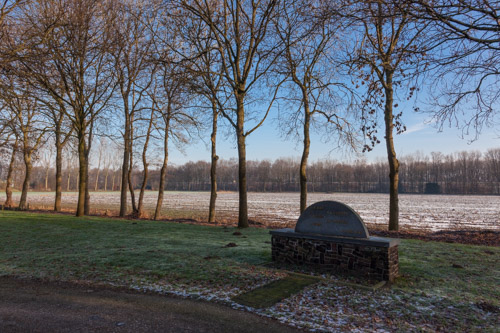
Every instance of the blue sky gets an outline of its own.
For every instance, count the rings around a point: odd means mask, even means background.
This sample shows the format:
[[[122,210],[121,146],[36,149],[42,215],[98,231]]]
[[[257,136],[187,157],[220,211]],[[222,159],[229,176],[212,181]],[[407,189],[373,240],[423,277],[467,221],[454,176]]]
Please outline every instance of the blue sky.
[[[484,152],[490,148],[500,148],[500,129],[484,128],[477,140],[470,142],[473,136],[461,138],[461,131],[454,127],[445,127],[441,133],[431,124],[427,124],[428,116],[408,111],[404,116],[404,122],[407,128],[405,133],[395,136],[395,145],[398,156],[407,155],[420,151],[427,155],[434,151],[438,151],[447,154],[464,150],[477,150]],[[247,160],[262,160],[266,159],[272,161],[281,157],[293,157],[300,159],[302,148],[302,143],[280,137],[276,122],[269,118],[262,127],[258,129],[247,138]],[[310,161],[329,159],[348,162],[363,156],[368,161],[374,161],[379,158],[386,159],[385,143],[382,139],[373,151],[359,155],[349,154],[344,151],[333,150],[333,143],[323,143],[319,134],[313,134],[311,145]],[[172,147],[170,162],[177,165],[190,161],[210,160],[210,151],[208,146],[201,141],[185,147],[185,155]],[[237,151],[235,141],[229,130],[222,130],[218,137],[218,155],[223,159],[237,158]],[[383,129],[379,129],[380,134]]]

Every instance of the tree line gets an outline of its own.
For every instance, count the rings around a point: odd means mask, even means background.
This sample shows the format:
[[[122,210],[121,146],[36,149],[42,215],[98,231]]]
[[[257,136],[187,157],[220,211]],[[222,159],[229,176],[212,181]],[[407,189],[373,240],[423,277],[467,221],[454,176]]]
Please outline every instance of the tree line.
[[[399,193],[423,194],[500,195],[500,148],[490,149],[484,154],[477,151],[462,151],[447,155],[437,152],[426,155],[419,152],[400,157],[401,166],[399,188]],[[309,192],[389,193],[389,188],[387,163],[382,160],[370,163],[362,158],[351,163],[340,162],[332,160],[316,161],[308,165],[308,184]],[[256,192],[300,192],[300,179],[297,171],[300,166],[300,160],[291,158],[281,158],[274,161],[247,161],[248,181],[248,190]],[[173,191],[210,191],[211,185],[210,180],[211,164],[205,160],[170,166],[166,189]],[[93,191],[119,191],[121,187],[120,179],[121,169],[104,161],[100,166],[90,170],[89,177]],[[236,159],[222,160],[218,163],[218,183],[220,191],[238,191],[238,164]],[[30,188],[40,191],[55,191],[55,169],[43,161],[34,167]],[[63,169],[63,191],[76,191],[78,187],[78,167]],[[152,169],[145,190],[158,191],[160,179],[160,169]],[[132,188],[137,192],[140,188],[143,171],[135,170],[131,177]],[[13,180],[14,188],[21,188],[24,173],[17,171]],[[0,164],[0,174],[4,179],[7,168],[5,164]],[[23,169],[22,161],[18,161],[18,171]]]
[[[66,164],[74,163],[79,174],[71,176],[78,189],[77,217],[88,214],[90,209],[90,190],[100,187],[100,165],[93,172],[89,162],[93,153],[106,151],[95,146],[97,137],[119,143],[120,183],[120,215],[142,216],[145,189],[155,187],[158,193],[154,218],[159,220],[165,189],[176,184],[174,176],[178,169],[169,165],[169,150],[174,146],[180,147],[205,134],[211,141],[209,222],[214,222],[218,186],[229,186],[220,173],[216,146],[219,127],[223,126],[237,139],[237,178],[231,181],[238,187],[239,201],[238,227],[248,227],[247,191],[253,186],[249,180],[254,162],[246,161],[246,141],[273,113],[280,121],[279,129],[285,136],[299,138],[303,143],[301,157],[292,180],[300,192],[300,211],[306,208],[308,190],[316,190],[314,167],[309,161],[310,131],[320,131],[337,147],[367,151],[384,141],[387,153],[385,189],[390,193],[389,229],[397,231],[399,214],[398,191],[419,191],[405,174],[406,166],[396,157],[395,136],[407,130],[401,118],[404,112],[420,111],[416,105],[421,90],[429,90],[433,115],[438,124],[455,123],[466,132],[473,131],[478,135],[484,126],[494,125],[498,115],[499,4],[488,0],[395,1],[391,0],[338,1],[298,0],[289,1],[271,0],[169,0],[8,0],[0,2],[0,146],[7,162],[5,206],[13,207],[12,190],[17,159],[21,158],[24,165],[20,209],[26,208],[27,194],[33,182],[34,163],[43,157],[44,147],[53,146],[55,165],[55,212],[61,209],[64,171],[67,175],[67,187],[72,183]],[[152,160],[152,152],[162,157]]]

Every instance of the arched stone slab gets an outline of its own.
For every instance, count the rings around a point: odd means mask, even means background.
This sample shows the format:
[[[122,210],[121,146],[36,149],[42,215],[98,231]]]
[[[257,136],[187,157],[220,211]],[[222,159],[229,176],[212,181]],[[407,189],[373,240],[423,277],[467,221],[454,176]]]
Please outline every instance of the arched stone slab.
[[[310,206],[303,212],[299,218],[294,231],[298,233],[340,237],[346,237],[366,239],[369,235],[367,228],[359,215],[350,207],[342,203],[335,201],[321,201]]]

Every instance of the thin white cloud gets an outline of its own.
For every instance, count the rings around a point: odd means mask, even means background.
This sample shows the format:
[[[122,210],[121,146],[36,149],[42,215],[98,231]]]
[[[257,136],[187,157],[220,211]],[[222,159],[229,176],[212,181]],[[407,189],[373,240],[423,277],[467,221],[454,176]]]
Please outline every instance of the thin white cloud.
[[[424,129],[428,128],[428,124],[422,122],[420,123],[419,123],[409,126],[403,134],[408,134],[420,131]]]

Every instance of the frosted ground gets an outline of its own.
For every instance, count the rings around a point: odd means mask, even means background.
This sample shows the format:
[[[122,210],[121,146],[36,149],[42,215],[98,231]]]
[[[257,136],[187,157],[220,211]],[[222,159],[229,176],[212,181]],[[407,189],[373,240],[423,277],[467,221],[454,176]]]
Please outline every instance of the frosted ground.
[[[438,195],[404,195],[400,196],[400,224],[402,229],[418,228],[433,231],[456,229],[481,229],[500,230],[500,196]],[[248,193],[249,219],[269,225],[277,225],[295,222],[299,215],[299,193]],[[324,200],[336,200],[347,204],[357,211],[367,224],[376,224],[387,225],[389,198],[388,194],[330,193],[310,193],[308,197],[308,204]],[[209,192],[166,192],[164,202],[164,217],[190,217],[206,219],[209,199]],[[108,211],[109,214],[116,214],[119,208],[119,192],[91,192],[91,213]],[[238,194],[234,192],[224,192],[218,194],[217,205],[217,217],[227,220],[236,219],[238,211]],[[31,208],[51,209],[53,203],[54,194],[50,192],[35,192],[29,194],[28,201]],[[74,210],[77,200],[77,192],[64,192],[63,197],[63,209],[68,210]],[[152,212],[156,203],[157,192],[147,192],[145,196],[145,203],[146,211]],[[19,200],[20,193],[14,193],[14,200]],[[4,194],[1,194],[0,201],[4,201]]]

